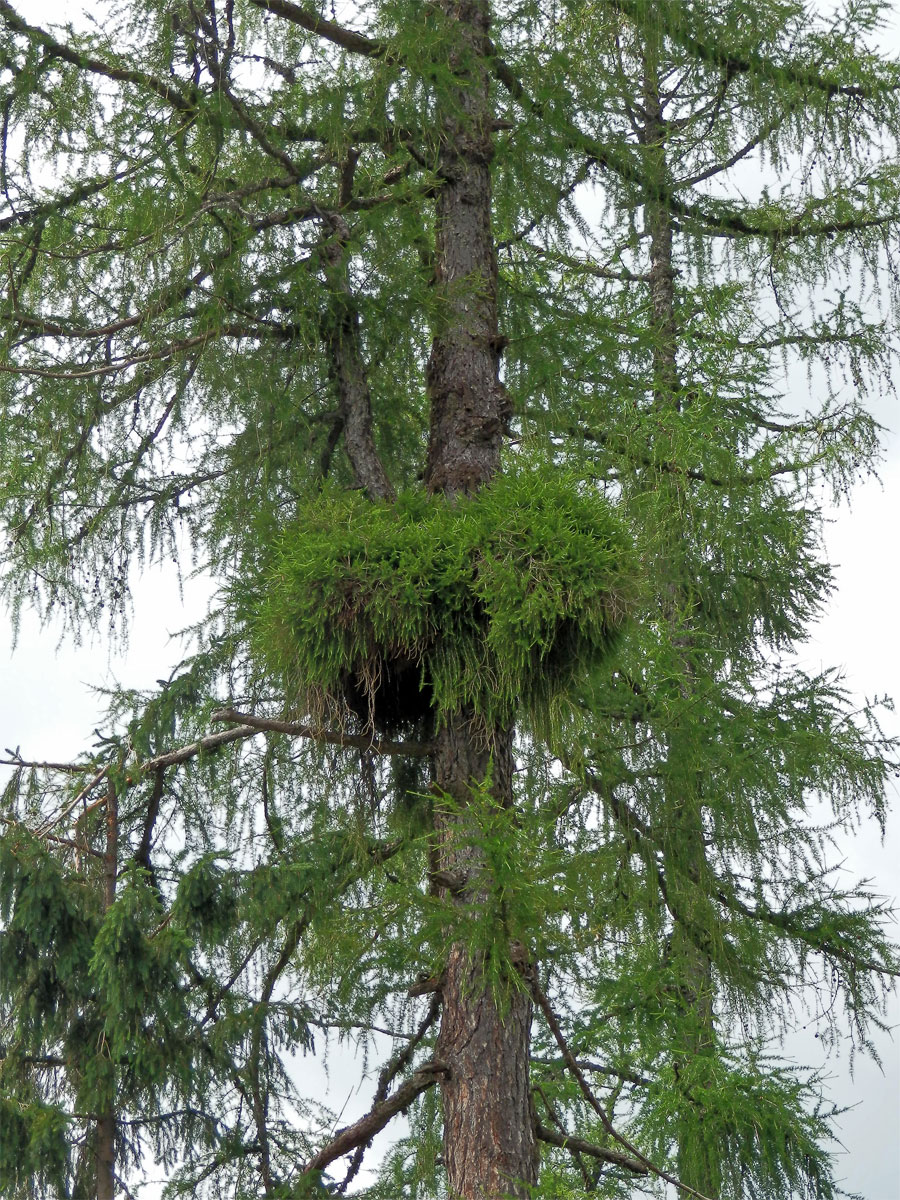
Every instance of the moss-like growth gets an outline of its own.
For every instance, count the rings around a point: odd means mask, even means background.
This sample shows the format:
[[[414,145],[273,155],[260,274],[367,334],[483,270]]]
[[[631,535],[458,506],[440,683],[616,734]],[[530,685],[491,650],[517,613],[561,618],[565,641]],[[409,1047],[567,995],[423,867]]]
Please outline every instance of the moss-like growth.
[[[415,726],[434,709],[437,719],[452,711],[469,710],[491,721],[509,721],[523,703],[531,707],[550,701],[569,686],[575,674],[590,667],[609,652],[627,612],[636,574],[630,540],[614,510],[603,498],[563,472],[551,476],[524,472],[500,477],[476,495],[450,504],[442,498],[409,493],[390,506],[347,494],[320,500],[283,536],[250,618],[253,642],[266,667],[285,678],[291,692],[339,698],[369,726],[388,733]]]

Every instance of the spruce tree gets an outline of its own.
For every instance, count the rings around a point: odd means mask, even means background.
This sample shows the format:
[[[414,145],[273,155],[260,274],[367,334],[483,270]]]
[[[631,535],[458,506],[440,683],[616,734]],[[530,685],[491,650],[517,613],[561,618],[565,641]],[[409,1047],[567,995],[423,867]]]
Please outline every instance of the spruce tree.
[[[129,0],[89,33],[38,27],[15,4],[0,0],[4,50],[2,472],[6,596],[80,630],[126,630],[130,589],[143,562],[185,554],[218,582],[218,596],[190,654],[154,695],[113,694],[107,728],[77,764],[14,761],[3,821],[3,1194],[111,1196],[149,1152],[170,1169],[172,1194],[293,1197],[349,1187],[377,1196],[623,1195],[665,1179],[696,1196],[836,1195],[816,1086],[765,1055],[792,989],[826,987],[864,1046],[897,959],[865,889],[837,890],[825,867],[827,836],[803,823],[810,796],[825,793],[845,826],[868,804],[881,818],[891,747],[830,675],[807,678],[789,660],[831,587],[810,489],[823,480],[843,489],[877,457],[877,431],[861,400],[888,375],[892,326],[868,320],[848,284],[880,287],[893,320],[889,250],[900,218],[894,150],[900,71],[865,48],[879,9],[856,4],[826,23],[789,4],[667,5],[372,4],[345,24],[290,0]],[[368,1115],[344,1128],[303,1086],[301,1054],[324,1053],[335,1035],[383,1057]],[[778,356],[814,364],[824,401],[795,420],[777,388]],[[368,1183],[359,1174],[370,1139],[403,1112],[411,1124]],[[776,183],[749,202],[734,174],[754,153]],[[804,322],[801,298],[832,288],[830,307]]]

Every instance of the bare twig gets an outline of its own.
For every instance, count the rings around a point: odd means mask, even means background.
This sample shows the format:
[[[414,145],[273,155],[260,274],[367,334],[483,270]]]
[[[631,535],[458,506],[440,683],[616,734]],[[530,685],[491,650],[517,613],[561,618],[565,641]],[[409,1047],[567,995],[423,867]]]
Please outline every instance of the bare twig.
[[[35,836],[42,837],[46,836],[54,826],[64,819],[103,781],[109,770],[109,764],[102,767],[94,776],[91,781],[82,788],[72,801],[63,807],[58,814],[45,821],[35,832]]]
[[[10,759],[0,759],[0,766],[9,766],[17,769],[38,770],[47,770],[75,774],[84,774],[96,768],[94,763],[83,764],[46,761],[25,760],[15,753]]]

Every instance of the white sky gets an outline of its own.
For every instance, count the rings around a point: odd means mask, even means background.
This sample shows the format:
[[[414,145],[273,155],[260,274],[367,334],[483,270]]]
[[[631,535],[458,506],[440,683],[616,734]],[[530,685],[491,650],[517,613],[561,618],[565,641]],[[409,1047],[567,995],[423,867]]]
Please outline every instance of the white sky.
[[[152,686],[156,679],[166,676],[179,655],[169,636],[202,614],[208,587],[202,580],[186,583],[183,599],[170,572],[150,570],[135,591],[135,613],[128,655],[115,654],[101,641],[78,649],[59,641],[58,631],[25,617],[14,654],[9,626],[0,650],[0,747],[20,747],[25,757],[61,759],[77,753],[89,742],[100,711],[90,686],[117,681],[129,687]],[[808,666],[844,666],[849,687],[860,696],[892,694],[900,700],[900,538],[900,416],[894,400],[885,399],[877,414],[890,431],[881,478],[857,488],[851,507],[832,512],[827,541],[830,558],[837,564],[839,589],[802,657]],[[859,1057],[851,1078],[847,1045],[826,1053],[812,1023],[791,1037],[787,1053],[806,1066],[822,1066],[830,1076],[829,1096],[850,1110],[840,1121],[843,1148],[838,1167],[846,1190],[869,1200],[900,1200],[900,1041],[884,1037],[876,1040],[885,1071]],[[897,898],[900,891],[900,795],[895,785],[884,844],[873,821],[863,826],[856,837],[841,844],[848,879],[869,877],[879,892]],[[81,0],[19,0],[18,9],[27,19],[65,21],[82,9]],[[334,1070],[328,1102],[339,1109],[347,1101],[344,1122],[365,1111],[366,1097],[350,1095],[351,1072]],[[895,0],[896,25],[885,37],[885,45],[900,49],[900,0]],[[895,996],[889,1019],[900,1026],[900,1007]],[[899,712],[886,723],[888,731],[900,733]]]

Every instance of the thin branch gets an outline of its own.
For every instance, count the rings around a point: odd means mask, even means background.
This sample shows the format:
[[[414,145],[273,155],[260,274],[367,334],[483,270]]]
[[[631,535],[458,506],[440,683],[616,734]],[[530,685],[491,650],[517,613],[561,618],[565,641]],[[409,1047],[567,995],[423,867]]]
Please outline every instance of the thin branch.
[[[635,1146],[615,1129],[607,1112],[589,1085],[566,1040],[548,999],[534,977],[531,981],[532,992],[536,1003],[542,1012],[562,1054],[565,1063],[589,1105],[597,1114],[606,1132],[629,1152],[646,1170],[676,1187],[682,1192],[699,1200],[712,1200],[714,1199],[685,1184],[672,1175],[653,1163]]]
[[[898,90],[900,83],[886,84],[869,88],[856,84],[842,84],[823,75],[820,71],[789,62],[777,62],[758,54],[742,56],[723,49],[720,41],[705,41],[680,27],[676,19],[667,22],[667,5],[654,6],[652,19],[655,32],[661,19],[666,34],[674,41],[702,61],[715,65],[730,75],[743,74],[756,74],[775,80],[780,85],[786,77],[793,82],[831,97],[839,95],[856,99],[876,99]],[[644,7],[625,0],[605,0],[608,5],[637,24],[647,24],[647,11]],[[678,6],[671,6],[674,15]]]
[[[29,25],[12,7],[6,0],[0,0],[0,16],[4,17],[10,29],[44,48],[50,56],[64,60],[84,70],[116,81],[130,83],[147,88],[179,112],[191,114],[195,111],[196,95],[187,96],[171,83],[141,71],[123,68],[90,56],[59,41],[40,27]]]
[[[563,1144],[568,1142],[568,1133],[565,1126],[542,1087],[538,1086],[534,1090],[541,1098],[547,1111],[558,1131],[557,1137],[561,1135]],[[579,1149],[564,1145],[572,1155],[581,1174],[586,1192],[592,1190],[592,1181]],[[534,1127],[536,1136],[540,1138],[541,1129],[547,1134],[553,1134],[553,1132],[542,1125],[535,1115],[535,1122]],[[645,1173],[645,1168],[639,1168]]]
[[[249,0],[253,6],[281,17],[334,44],[345,50],[365,56],[391,62],[395,60],[389,56],[387,44],[365,36],[313,13],[309,13],[289,0]]]
[[[13,1061],[19,1064],[50,1069],[65,1067],[69,1065],[67,1059],[52,1055],[37,1056],[29,1055],[17,1056],[13,1059],[4,1049],[0,1056],[0,1062]]]
[[[103,851],[99,851],[69,838],[61,837],[48,833],[40,834],[41,840],[55,844],[65,846],[73,850],[78,854],[86,854],[102,860],[105,856]],[[32,836],[38,836],[28,827],[27,823],[15,818],[0,816],[0,823],[10,827],[14,826],[24,830]]]
[[[640,191],[643,203],[654,202],[667,209],[673,217],[697,224],[712,235],[731,238],[750,237],[782,241],[807,237],[819,237],[885,226],[896,221],[897,212],[871,218],[860,214],[839,220],[811,223],[803,213],[783,214],[783,220],[773,220],[770,214],[764,224],[754,224],[737,209],[721,203],[706,207],[685,201],[676,196],[674,186],[649,179],[639,162],[630,153],[613,150],[557,112],[554,117],[569,148],[588,157],[626,182],[635,185]],[[546,120],[546,105],[531,97],[506,63],[496,55],[493,43],[488,43],[487,54],[492,57],[494,74],[513,98],[535,118]]]
[[[208,735],[194,742],[159,755],[138,765],[132,777],[146,774],[191,760],[202,753],[215,750],[224,745],[256,735],[259,731],[258,727],[245,724],[240,727]]]
[[[623,282],[649,282],[650,278],[648,274],[637,273],[626,269],[615,269],[604,267],[586,258],[564,253],[558,250],[534,244],[524,239],[516,238],[498,244],[498,250],[517,244],[523,245],[530,252],[577,271],[602,279]]]
[[[535,1133],[539,1140],[566,1150],[576,1155],[584,1154],[608,1163],[628,1170],[634,1174],[645,1176],[652,1172],[644,1163],[615,1150],[597,1146],[583,1139],[558,1132],[536,1122]]]
[[[322,1171],[334,1161],[370,1140],[387,1125],[395,1115],[405,1110],[417,1096],[435,1085],[441,1075],[446,1074],[447,1068],[441,1064],[434,1062],[424,1065],[388,1099],[375,1104],[366,1115],[352,1125],[340,1130],[332,1140],[315,1155],[303,1169],[303,1174]]]
[[[9,766],[17,769],[48,770],[56,772],[76,774],[84,774],[95,769],[95,764],[91,763],[84,764],[46,761],[35,761],[22,759],[17,753],[10,751],[7,747],[7,752],[14,756],[8,759],[0,759],[0,766]]]
[[[294,737],[302,737],[332,745],[356,748],[380,755],[399,755],[413,757],[429,757],[432,752],[432,744],[412,741],[397,742],[384,739],[373,739],[367,736],[317,729],[296,722],[272,718],[264,718],[230,709],[223,709],[212,713],[210,719],[214,722],[233,721],[242,723],[243,727],[258,731],[282,733]]]
[[[212,752],[230,743],[247,739],[261,732],[274,732],[293,737],[301,737],[331,745],[361,749],[374,754],[416,757],[429,757],[433,750],[429,743],[388,741],[372,739],[364,735],[355,735],[317,729],[295,722],[257,717],[224,708],[212,714],[211,721],[241,721],[237,727],[212,734],[129,767],[125,785],[132,786],[142,777],[191,760],[204,753]],[[35,836],[44,837],[96,789],[108,773],[111,764],[105,764],[75,797],[34,831]],[[61,764],[59,769],[70,770],[70,764]]]
[[[689,479],[719,488],[742,486],[752,487],[787,474],[800,474],[816,465],[817,460],[814,456],[808,460],[778,461],[766,470],[758,473],[748,472],[738,474],[729,479],[710,474],[699,468],[685,467],[669,460],[656,460],[645,454],[636,452],[623,440],[585,426],[571,426],[558,432],[576,436],[601,446],[615,454],[620,454],[634,464],[661,473]],[[539,423],[546,421],[547,414],[540,410],[526,410],[522,415],[527,419]]]
[[[89,782],[78,793],[75,798],[61,809],[58,814],[45,821],[35,832],[35,836],[40,837],[46,836],[52,828],[63,820],[105,779],[110,768],[109,764],[102,767]]]
[[[766,124],[758,133],[723,162],[715,163],[693,176],[678,180],[673,183],[673,188],[677,190],[692,187],[730,169],[752,152],[768,137],[774,133],[786,117],[781,114],[778,118]]]
[[[580,1058],[576,1060],[582,1070],[613,1077],[636,1086],[649,1086],[654,1082],[650,1078],[633,1073],[627,1072],[585,1059]],[[560,1061],[532,1055],[530,1061],[547,1067],[559,1067]]]
[[[819,954],[844,964],[852,969],[869,971],[875,974],[900,979],[900,966],[857,957],[850,950],[841,946],[823,929],[805,928],[795,920],[799,915],[788,910],[774,911],[761,904],[751,907],[720,887],[714,895],[723,906],[751,920],[769,925],[787,937],[802,941]]]
[[[411,1062],[414,1052],[439,1015],[441,1004],[440,994],[436,993],[433,997],[426,1013],[415,1032],[406,1045],[391,1060],[381,1072],[372,1106],[382,1103],[387,1100],[390,1086],[396,1078]],[[364,1142],[357,1147],[346,1174],[338,1189],[338,1194],[344,1194],[361,1167],[365,1152],[371,1142]]]

